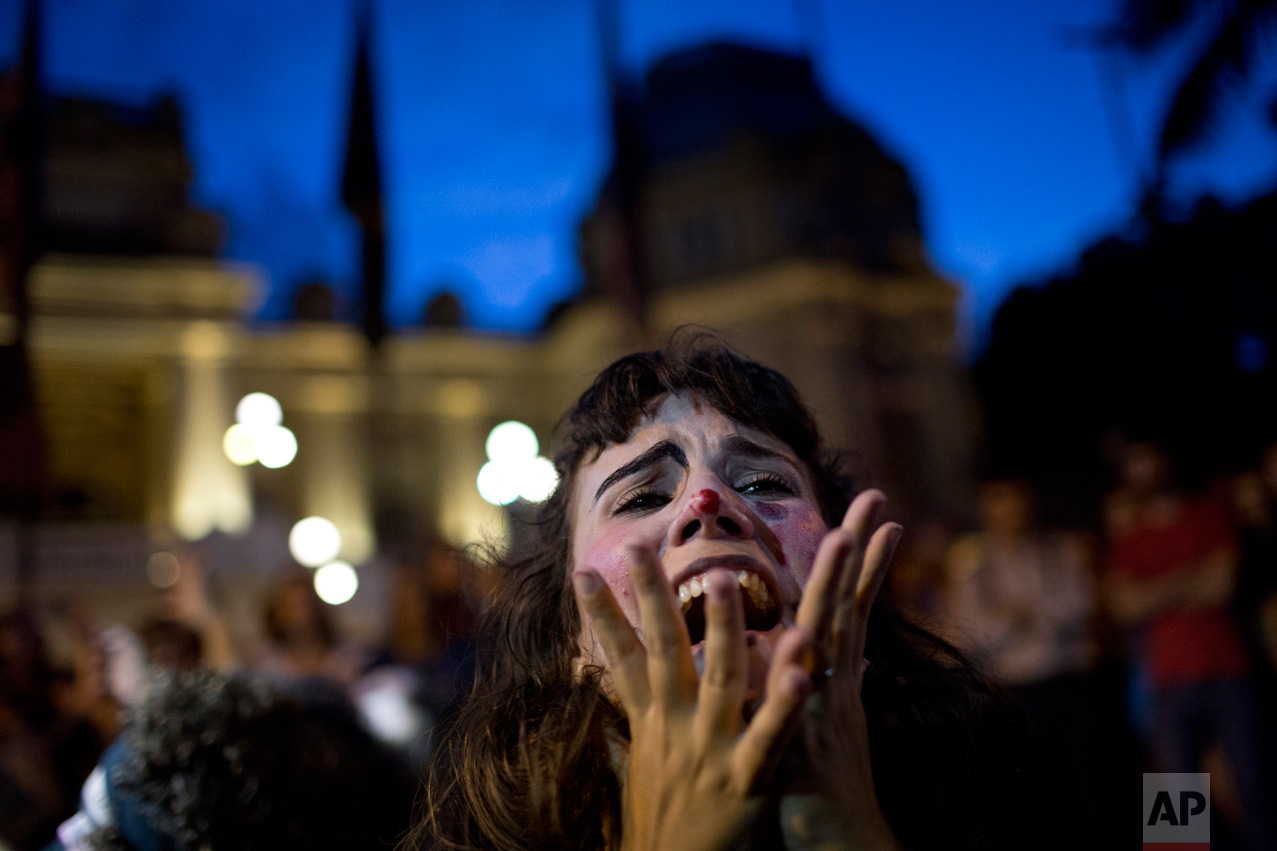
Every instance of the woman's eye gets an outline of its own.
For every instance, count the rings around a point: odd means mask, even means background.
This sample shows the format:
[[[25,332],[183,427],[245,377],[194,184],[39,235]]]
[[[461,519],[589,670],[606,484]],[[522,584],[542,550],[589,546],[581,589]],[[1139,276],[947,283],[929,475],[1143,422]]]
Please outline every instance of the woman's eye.
[[[796,492],[786,479],[776,474],[760,474],[749,479],[737,487],[738,492],[744,494],[767,495],[792,495]]]
[[[652,489],[643,489],[628,494],[622,497],[613,511],[616,514],[654,509],[661,507],[669,503],[670,499],[669,495],[661,491]]]

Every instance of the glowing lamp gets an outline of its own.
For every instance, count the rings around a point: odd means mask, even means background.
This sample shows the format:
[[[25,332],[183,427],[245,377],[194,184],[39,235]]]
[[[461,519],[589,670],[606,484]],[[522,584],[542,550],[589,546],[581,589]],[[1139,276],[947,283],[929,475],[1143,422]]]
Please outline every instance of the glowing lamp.
[[[517,421],[506,421],[492,429],[485,444],[485,449],[490,460],[480,469],[476,482],[481,497],[493,505],[507,505],[520,498],[532,502],[542,502],[552,494],[558,483],[558,476],[553,464],[549,459],[537,455],[539,445],[535,434],[529,426]]]
[[[485,448],[488,458],[494,462],[501,463],[518,461],[536,457],[539,447],[538,441],[532,429],[524,423],[516,421],[507,421],[498,425],[491,430],[485,444]]]
[[[262,427],[277,426],[282,423],[283,415],[280,403],[273,397],[268,394],[260,392],[254,392],[243,397],[237,405],[236,410],[236,419],[237,423],[251,427]]]
[[[314,576],[314,588],[321,600],[330,605],[340,605],[352,599],[358,588],[358,577],[355,570],[350,564],[340,561],[332,561],[317,569]]]
[[[275,469],[287,466],[297,456],[298,444],[294,433],[285,426],[267,426],[256,433],[255,447],[259,462],[265,467]]]
[[[340,551],[342,544],[341,534],[333,522],[321,516],[311,516],[298,521],[291,529],[288,541],[289,551],[297,562],[308,567],[316,567],[336,558]]]
[[[238,423],[229,427],[223,438],[223,448],[226,455],[233,463],[239,466],[246,466],[254,463],[259,459],[256,447],[256,435],[251,427]]]
[[[553,463],[547,458],[539,456],[524,463],[520,469],[519,495],[524,499],[531,502],[543,502],[551,496],[558,484],[559,478]]]

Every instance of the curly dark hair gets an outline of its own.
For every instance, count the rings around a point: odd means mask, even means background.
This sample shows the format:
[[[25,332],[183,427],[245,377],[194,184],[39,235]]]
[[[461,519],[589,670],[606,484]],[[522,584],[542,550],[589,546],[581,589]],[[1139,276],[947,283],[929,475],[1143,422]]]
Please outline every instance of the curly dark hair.
[[[402,763],[364,730],[354,710],[341,693],[313,683],[287,687],[259,676],[229,675],[200,669],[185,671],[161,671],[154,674],[146,700],[128,712],[122,735],[105,762],[116,825],[91,838],[100,849],[160,848],[172,851],[251,848],[388,849],[407,831],[412,808],[413,780]]]
[[[496,564],[504,578],[482,625],[475,686],[467,699],[444,724],[429,772],[423,811],[411,843],[420,848],[475,849],[592,849],[620,847],[620,787],[613,756],[628,736],[624,714],[602,694],[597,670],[576,671],[580,617],[570,586],[570,502],[579,470],[610,445],[626,442],[636,426],[670,394],[692,395],[737,422],[785,442],[811,474],[827,524],[839,523],[855,489],[840,469],[840,456],[823,445],[814,421],[791,382],[780,373],[737,354],[713,336],[695,330],[676,333],[666,350],[627,355],[604,370],[557,427],[554,458],[561,481],[556,491],[539,509],[527,547]],[[1018,718],[1001,693],[973,671],[955,649],[878,604],[871,616],[863,697],[869,722],[875,779],[885,815],[908,848],[998,848],[1008,827],[990,811],[1013,795],[1022,739]]]

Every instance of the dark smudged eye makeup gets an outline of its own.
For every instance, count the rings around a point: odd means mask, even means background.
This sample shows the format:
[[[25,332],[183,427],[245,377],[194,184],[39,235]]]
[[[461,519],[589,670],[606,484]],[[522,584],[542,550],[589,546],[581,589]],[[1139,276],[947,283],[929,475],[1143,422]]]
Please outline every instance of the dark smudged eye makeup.
[[[763,473],[752,474],[735,487],[741,494],[769,496],[782,496],[795,495],[797,491],[787,478],[777,473],[771,472],[761,472]]]
[[[626,513],[634,513],[659,509],[673,501],[673,494],[665,488],[649,484],[644,484],[632,489],[619,497],[611,513],[614,516]],[[772,497],[792,496],[797,494],[797,490],[784,475],[773,472],[759,472],[746,475],[734,488],[737,492],[747,496]]]
[[[624,513],[650,510],[662,507],[671,501],[671,495],[662,489],[649,486],[642,486],[622,495],[611,513],[617,515]]]

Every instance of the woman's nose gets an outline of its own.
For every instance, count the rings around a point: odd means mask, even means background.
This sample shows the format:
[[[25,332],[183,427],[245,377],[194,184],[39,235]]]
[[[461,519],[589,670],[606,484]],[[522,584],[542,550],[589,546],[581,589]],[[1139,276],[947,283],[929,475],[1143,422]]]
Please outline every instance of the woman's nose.
[[[721,537],[752,538],[754,534],[754,524],[749,515],[748,508],[742,504],[739,496],[729,490],[724,496],[717,489],[704,488],[692,492],[676,521],[674,533],[674,543],[678,545],[686,542],[698,534],[704,537],[713,538]]]

